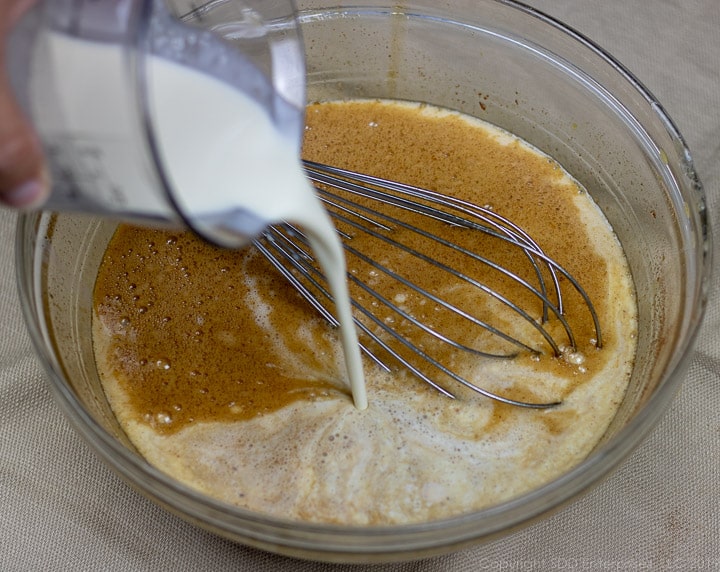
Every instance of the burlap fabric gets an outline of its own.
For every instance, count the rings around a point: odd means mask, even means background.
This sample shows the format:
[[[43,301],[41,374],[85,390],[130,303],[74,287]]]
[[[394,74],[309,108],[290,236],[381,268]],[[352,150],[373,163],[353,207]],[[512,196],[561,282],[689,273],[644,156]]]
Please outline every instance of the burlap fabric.
[[[174,518],[134,492],[104,466],[70,427],[50,397],[22,321],[14,280],[14,214],[2,210],[0,222],[0,317],[0,571],[34,570],[172,570],[297,571],[316,572],[352,568],[286,559],[230,543]],[[659,426],[610,479],[579,501],[546,520],[493,543],[428,560],[372,567],[382,571],[573,570],[720,570],[720,531],[718,482],[720,474],[720,293],[713,287],[709,310],[686,383]],[[533,0],[530,4],[570,24],[614,54],[659,98],[686,138],[707,191],[711,217],[720,229],[720,5],[716,0]]]

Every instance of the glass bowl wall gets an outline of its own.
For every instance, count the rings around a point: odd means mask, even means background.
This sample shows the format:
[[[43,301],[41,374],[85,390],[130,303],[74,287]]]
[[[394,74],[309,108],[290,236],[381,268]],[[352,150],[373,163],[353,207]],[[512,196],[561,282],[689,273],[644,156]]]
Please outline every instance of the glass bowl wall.
[[[375,562],[414,558],[441,553],[505,534],[572,500],[608,474],[648,432],[668,406],[684,376],[704,309],[709,275],[710,251],[702,191],[683,140],[656,100],[610,56],[565,26],[527,7],[508,1],[482,0],[445,2],[412,0],[393,4],[367,1],[348,7],[329,2],[300,2],[300,19],[306,47],[308,100],[375,98],[420,101],[465,112],[511,131],[558,160],[589,191],[615,229],[627,255],[637,290],[639,311],[638,354],[629,390],[614,422],[594,452],[586,460],[559,479],[514,500],[480,511],[441,521],[415,525],[371,528],[316,525],[287,521],[233,508],[189,490],[148,465],[135,451],[113,417],[100,386],[92,354],[90,331],[92,285],[102,254],[116,223],[83,216],[46,213],[20,216],[17,235],[17,257],[20,292],[31,337],[59,403],[71,421],[104,460],[141,493],[191,522],[234,540],[282,554],[327,561]]]

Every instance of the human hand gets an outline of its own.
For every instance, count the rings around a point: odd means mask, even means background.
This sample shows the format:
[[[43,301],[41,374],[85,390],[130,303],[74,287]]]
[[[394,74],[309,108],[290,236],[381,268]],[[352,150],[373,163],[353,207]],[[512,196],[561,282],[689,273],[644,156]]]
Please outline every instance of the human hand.
[[[36,0],[0,0],[0,203],[14,207],[26,207],[41,204],[49,193],[49,183],[40,144],[34,130],[15,99],[12,92],[6,66],[6,44],[11,29],[23,14],[34,4]]]

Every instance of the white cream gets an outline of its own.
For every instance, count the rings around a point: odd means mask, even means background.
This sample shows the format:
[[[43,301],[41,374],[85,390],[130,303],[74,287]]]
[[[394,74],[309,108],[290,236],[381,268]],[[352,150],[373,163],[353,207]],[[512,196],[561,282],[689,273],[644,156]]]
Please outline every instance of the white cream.
[[[367,408],[367,397],[357,336],[353,323],[345,276],[345,261],[341,242],[329,217],[305,175],[299,157],[299,141],[278,131],[265,111],[249,98],[214,78],[158,58],[152,58],[149,66],[150,88],[158,139],[169,175],[188,212],[201,219],[207,215],[229,212],[238,207],[248,210],[269,223],[288,221],[301,225],[307,234],[314,252],[323,269],[334,297],[348,375],[355,405],[360,410]]]
[[[302,226],[325,273],[335,300],[350,384],[357,409],[368,407],[360,354],[345,281],[345,264],[342,246],[331,221],[305,175],[299,157],[299,135],[282,133],[272,122],[267,112],[249,97],[212,76],[152,55],[146,59],[150,125],[163,162],[162,167],[182,211],[201,224],[209,217],[223,216],[225,229],[245,234],[244,220],[238,220],[239,228],[233,228],[234,218],[224,216],[242,210],[267,224],[289,221]],[[135,87],[129,79],[126,57],[121,46],[79,40],[49,32],[40,48],[51,65],[47,72],[56,74],[51,104],[36,103],[35,115],[44,127],[46,136],[77,151],[72,160],[87,162],[85,175],[97,179],[98,200],[119,201],[131,212],[172,220],[177,218],[148,169],[139,130]]]

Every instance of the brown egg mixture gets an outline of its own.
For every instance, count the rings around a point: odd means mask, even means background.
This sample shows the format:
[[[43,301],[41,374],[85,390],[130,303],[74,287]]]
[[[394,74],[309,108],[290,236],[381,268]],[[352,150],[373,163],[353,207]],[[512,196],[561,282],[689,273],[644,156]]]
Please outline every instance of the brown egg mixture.
[[[368,360],[365,366],[370,407],[360,412],[352,406],[336,333],[256,250],[232,251],[212,247],[189,233],[120,227],[107,249],[95,286],[93,336],[99,370],[111,406],[131,440],[148,461],[188,485],[237,506],[290,519],[367,525],[428,521],[482,508],[522,494],[555,478],[585,457],[603,434],[624,394],[634,359],[635,304],[633,286],[622,250],[607,222],[584,190],[556,163],[513,136],[474,119],[426,106],[382,101],[327,102],[309,106],[303,153],[306,158],[441,191],[504,215],[525,230],[584,287],[597,312],[602,329],[602,345],[584,301],[562,276],[567,319],[576,340],[572,349],[561,323],[551,315],[548,328],[561,347],[559,357],[533,327],[473,285],[462,284],[426,263],[344,226],[354,247],[462,308],[526,341],[533,351],[522,349],[446,312],[441,306],[394,283],[359,258],[348,255],[348,272],[384,293],[408,314],[456,339],[512,359],[478,357],[429,338],[396,312],[377,309],[380,319],[483,388],[511,398],[540,403],[560,401],[560,406],[535,411],[502,404],[465,389],[431,368],[427,374],[458,397],[452,401],[389,361],[392,374]],[[432,258],[462,269],[540,319],[544,308],[537,295],[501,274],[400,229],[393,229],[393,239],[411,244]],[[522,249],[494,237],[411,215],[407,219],[423,229],[462,244],[524,277],[533,273]],[[351,284],[352,296],[375,308],[364,292]]]

